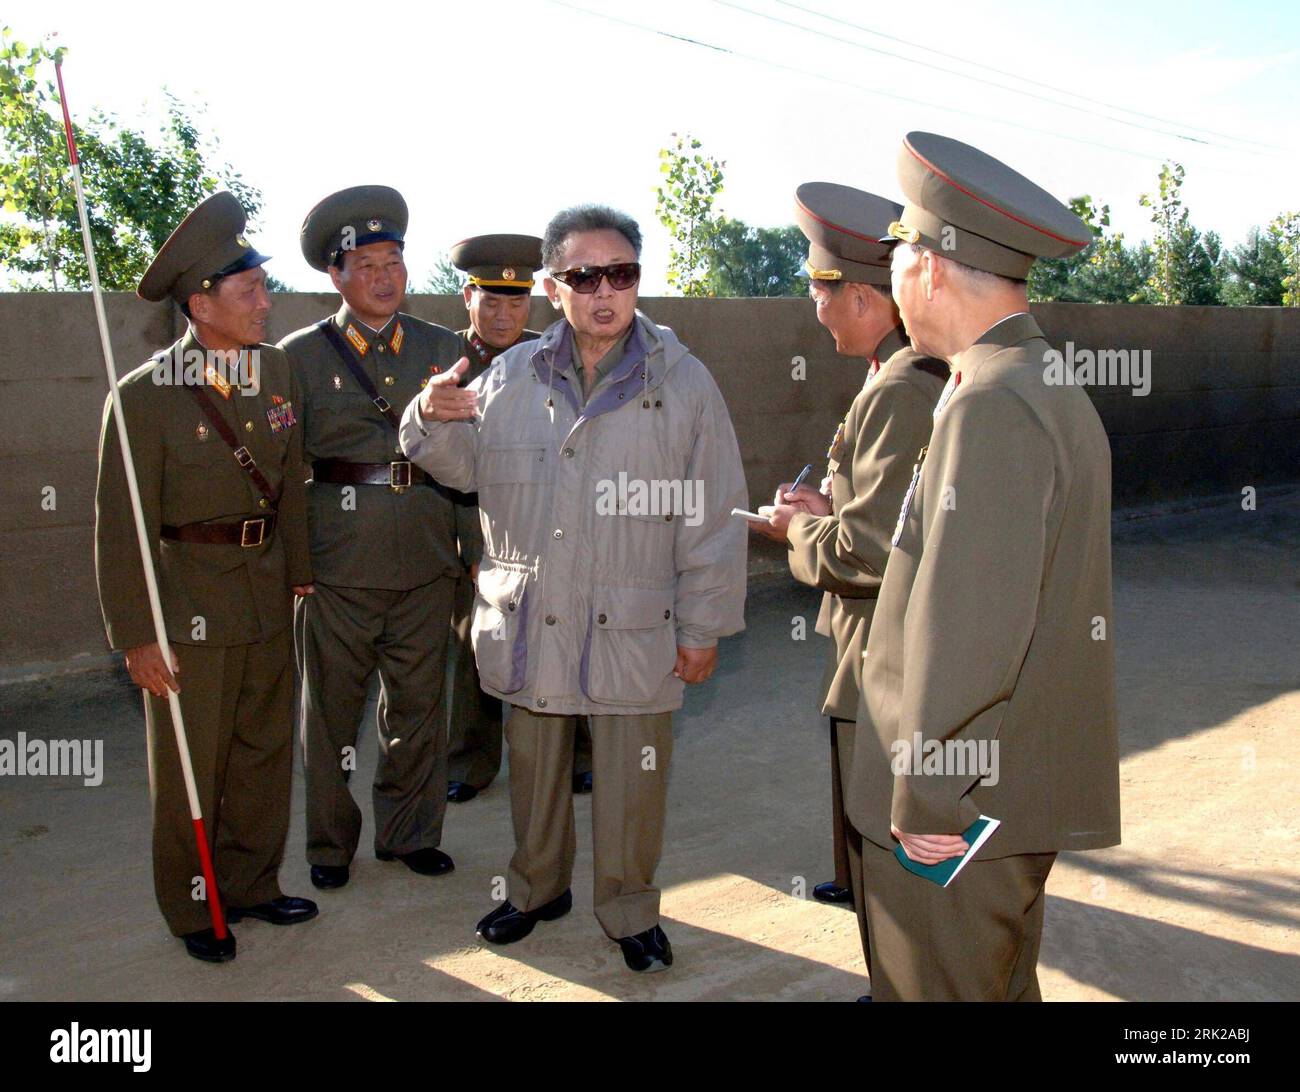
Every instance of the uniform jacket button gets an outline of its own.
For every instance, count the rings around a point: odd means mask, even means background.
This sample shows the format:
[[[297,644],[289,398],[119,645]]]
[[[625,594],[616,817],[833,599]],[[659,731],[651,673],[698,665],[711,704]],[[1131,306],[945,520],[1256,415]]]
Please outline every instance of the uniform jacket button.
[[[537,706],[540,708],[545,708],[547,705],[547,700],[544,698],[537,698]]]
[[[252,421],[246,422],[244,427],[247,432],[252,432],[254,428],[254,425]]]
[[[607,615],[603,613],[599,614],[597,619],[598,623],[604,625],[607,621]]]
[[[546,625],[553,625],[556,623],[556,619],[554,615],[548,615],[545,619]]]

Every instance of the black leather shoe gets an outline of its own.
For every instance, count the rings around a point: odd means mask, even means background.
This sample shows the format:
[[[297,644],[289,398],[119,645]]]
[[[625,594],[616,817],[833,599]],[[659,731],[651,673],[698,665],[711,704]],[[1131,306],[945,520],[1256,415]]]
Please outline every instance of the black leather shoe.
[[[656,925],[650,929],[630,937],[620,938],[618,942],[622,950],[625,961],[630,969],[640,972],[654,972],[668,969],[673,963],[671,944],[660,926]]]
[[[190,933],[182,936],[188,954],[200,960],[216,963],[231,961],[236,957],[236,944],[234,934],[227,930],[227,936],[221,940],[217,940],[213,929],[209,928]]]
[[[375,856],[379,860],[384,861],[399,860],[416,873],[429,876],[443,875],[454,870],[454,862],[447,854],[436,848],[425,848],[404,854],[396,854],[386,851],[376,850]]]
[[[318,915],[317,903],[305,898],[288,896],[279,896],[270,901],[248,907],[228,907],[226,913],[228,922],[237,923],[249,917],[276,925],[292,925],[311,920]]]
[[[453,780],[449,782],[447,796],[448,802],[459,803],[466,802],[476,797],[479,791],[476,787],[468,783]]]
[[[515,942],[529,935],[538,921],[553,921],[567,914],[573,905],[571,891],[567,888],[562,894],[552,901],[533,911],[521,911],[507,901],[480,920],[476,929],[477,935],[486,942],[501,945]]]
[[[349,866],[312,865],[310,871],[310,878],[313,885],[319,889],[336,889],[345,886],[349,880]]]
[[[862,995],[857,998],[857,1002],[862,1003],[870,1003],[874,1000],[871,995]]]
[[[591,771],[583,773],[574,774],[572,780],[572,790],[574,794],[587,794],[593,792],[593,776]]]
[[[839,886],[832,880],[815,886],[813,890],[813,897],[823,903],[853,907],[853,895],[851,889]]]

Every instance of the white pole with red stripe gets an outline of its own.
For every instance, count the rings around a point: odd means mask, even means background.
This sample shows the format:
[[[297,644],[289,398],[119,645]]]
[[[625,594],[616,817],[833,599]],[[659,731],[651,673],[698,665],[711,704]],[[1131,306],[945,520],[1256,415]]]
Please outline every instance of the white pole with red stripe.
[[[74,182],[83,239],[113,410],[144,569],[148,598],[158,645],[167,668],[173,663],[171,648],[165,629],[149,537],[144,520],[138,485],[120,393],[116,369],[97,270],[73,128],[63,83],[60,64],[56,64],[56,76],[63,115],[68,153]],[[178,694],[169,688],[167,692],[176,741],[214,933],[217,939],[225,939],[227,931],[202,816]]]

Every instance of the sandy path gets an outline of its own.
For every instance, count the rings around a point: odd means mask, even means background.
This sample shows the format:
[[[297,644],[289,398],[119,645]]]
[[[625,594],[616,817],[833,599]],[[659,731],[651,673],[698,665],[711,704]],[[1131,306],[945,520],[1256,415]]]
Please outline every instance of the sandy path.
[[[579,839],[574,913],[508,950],[485,950],[472,935],[510,852],[508,801],[501,781],[471,804],[450,807],[444,844],[459,866],[452,876],[431,881],[372,858],[368,825],[349,888],[319,895],[322,917],[296,930],[248,922],[238,927],[240,958],[218,969],[187,959],[156,916],[149,868],[147,784],[138,700],[121,678],[99,673],[0,688],[1,734],[104,739],[108,774],[98,789],[69,778],[0,778],[0,998],[552,999],[849,999],[867,989],[853,915],[796,895],[830,875],[826,730],[811,707],[823,650],[811,631],[817,596],[779,579],[752,589],[747,633],[725,644],[721,670],[678,720],[667,847],[661,871],[665,925],[678,960],[667,975],[633,976],[590,914],[589,798],[577,799]],[[1115,548],[1125,845],[1109,851],[1064,856],[1052,875],[1040,974],[1046,999],[1300,999],[1300,776],[1299,594],[1300,490],[1263,495],[1254,514],[1229,506],[1122,523]],[[302,856],[301,775],[296,773],[294,820],[282,882],[290,893],[312,894]],[[355,787],[364,800],[375,751],[367,734]],[[806,617],[809,640],[792,641],[793,619]]]

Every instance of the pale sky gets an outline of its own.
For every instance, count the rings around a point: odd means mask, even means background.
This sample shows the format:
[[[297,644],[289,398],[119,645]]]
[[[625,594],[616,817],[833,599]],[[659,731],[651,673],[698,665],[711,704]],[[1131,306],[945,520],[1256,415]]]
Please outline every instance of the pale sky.
[[[565,205],[597,199],[635,215],[646,236],[644,294],[662,292],[668,237],[654,216],[659,152],[675,132],[691,132],[726,164],[722,211],[757,225],[790,224],[793,190],[804,180],[838,181],[899,199],[893,161],[904,133],[927,129],[967,141],[1008,162],[1062,199],[1085,192],[1111,205],[1113,225],[1133,240],[1150,235],[1149,213],[1136,203],[1167,157],[1186,165],[1185,199],[1195,223],[1236,243],[1250,227],[1300,205],[1300,5],[1279,3],[1053,2],[868,4],[843,0],[662,0],[654,5],[592,0],[502,0],[472,3],[301,4],[45,3],[11,2],[4,18],[28,42],[54,30],[69,53],[63,70],[74,115],[84,120],[97,105],[135,123],[161,112],[163,86],[190,102],[207,103],[205,130],[218,134],[224,155],[266,198],[257,247],[275,257],[271,271],[295,288],[326,290],[329,282],[301,259],[297,231],[308,208],[331,191],[357,183],[385,183],[401,189],[412,209],[406,249],[414,285],[423,280],[437,254],[468,235],[492,231],[542,232],[549,216]]]

